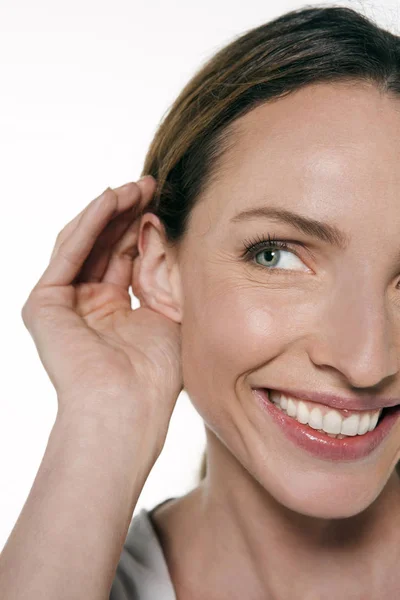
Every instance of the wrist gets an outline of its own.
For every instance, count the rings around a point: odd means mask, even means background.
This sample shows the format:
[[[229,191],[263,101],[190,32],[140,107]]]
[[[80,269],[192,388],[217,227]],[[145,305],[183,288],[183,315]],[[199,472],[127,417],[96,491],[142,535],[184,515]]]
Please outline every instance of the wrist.
[[[151,410],[143,404],[139,407],[134,405],[133,401],[125,402],[119,400],[103,402],[98,397],[93,400],[86,398],[82,403],[64,402],[60,403],[53,429],[55,435],[63,437],[66,443],[74,447],[77,445],[90,449],[112,448],[114,452],[118,452],[124,455],[135,457],[140,456],[145,468],[151,469],[159,455],[164,444],[167,429],[158,423]]]

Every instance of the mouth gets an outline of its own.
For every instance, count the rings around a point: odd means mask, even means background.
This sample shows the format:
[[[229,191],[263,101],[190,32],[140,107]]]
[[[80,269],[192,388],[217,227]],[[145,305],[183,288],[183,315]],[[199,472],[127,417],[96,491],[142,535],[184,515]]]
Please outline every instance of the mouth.
[[[292,397],[298,403],[295,408],[295,402],[290,403],[290,395],[287,404],[284,400],[281,407],[279,399],[271,400],[271,392],[277,391],[265,388],[253,389],[253,393],[263,414],[272,419],[273,423],[281,430],[285,437],[298,447],[321,459],[343,461],[364,458],[380,446],[388,436],[394,425],[400,419],[400,404],[382,408],[378,418],[378,409],[368,410],[357,410],[335,409],[330,406],[318,404],[314,402],[308,402],[308,411],[312,410],[313,414],[308,421],[304,416],[308,413],[304,405],[298,413],[297,410],[303,402],[298,398]],[[331,411],[341,414],[341,425],[339,429],[340,433],[328,433],[322,428],[321,415],[321,409],[328,417],[323,419],[323,426],[329,430],[328,424],[333,424]],[[339,417],[336,413],[336,425],[331,430],[337,431],[337,421]],[[346,434],[341,434],[344,422]],[[350,418],[355,415],[358,419]]]

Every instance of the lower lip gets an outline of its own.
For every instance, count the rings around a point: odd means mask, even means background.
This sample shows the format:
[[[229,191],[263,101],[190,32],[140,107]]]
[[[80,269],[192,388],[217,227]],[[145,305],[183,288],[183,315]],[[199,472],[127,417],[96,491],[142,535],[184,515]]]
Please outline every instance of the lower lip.
[[[363,435],[350,436],[342,439],[332,438],[327,435],[300,423],[275,406],[268,396],[268,389],[253,389],[253,393],[262,409],[267,412],[287,437],[297,446],[318,458],[333,461],[352,461],[364,458],[371,454],[385,439],[400,416],[400,409],[392,409],[388,412],[373,430]]]

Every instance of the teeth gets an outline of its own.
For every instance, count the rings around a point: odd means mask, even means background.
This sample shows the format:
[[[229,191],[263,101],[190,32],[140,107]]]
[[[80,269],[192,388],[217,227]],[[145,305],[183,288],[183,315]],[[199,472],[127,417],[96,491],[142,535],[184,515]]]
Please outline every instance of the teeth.
[[[325,432],[331,437],[337,437],[341,439],[347,436],[351,436],[362,435],[375,428],[382,410],[371,411],[359,413],[353,413],[350,417],[345,417],[338,411],[333,409],[329,409],[325,406],[294,399],[279,393],[271,391],[270,394],[271,401],[287,414],[301,423],[306,424],[315,430]]]
[[[330,410],[324,417],[323,426],[324,431],[331,434],[344,434],[344,432],[340,430],[342,429],[343,418],[338,412],[334,410]],[[367,418],[369,424],[369,416],[365,415]]]
[[[295,417],[296,419],[297,413],[297,406],[295,402],[290,398],[288,400],[287,410],[287,414],[292,417]]]
[[[309,414],[308,425],[314,429],[318,430],[323,428],[323,420],[321,411],[318,407],[314,407]]]
[[[307,424],[308,423],[309,415],[309,411],[307,407],[303,401],[298,402],[297,412],[297,416],[296,417],[299,422],[303,424]]]
[[[359,431],[358,429],[358,434],[361,435],[367,432],[368,431],[372,421],[372,424],[373,422],[373,418],[371,421],[371,419],[368,413],[364,414],[363,414],[360,420]],[[375,423],[374,427],[377,424]]]

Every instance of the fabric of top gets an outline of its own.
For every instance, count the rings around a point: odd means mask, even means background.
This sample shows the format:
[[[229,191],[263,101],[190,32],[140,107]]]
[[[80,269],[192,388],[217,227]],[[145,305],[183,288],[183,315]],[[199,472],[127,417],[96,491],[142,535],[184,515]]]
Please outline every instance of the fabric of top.
[[[142,509],[131,521],[112,585],[109,600],[176,600],[176,596],[162,549],[149,515],[149,511]]]

